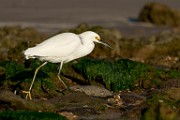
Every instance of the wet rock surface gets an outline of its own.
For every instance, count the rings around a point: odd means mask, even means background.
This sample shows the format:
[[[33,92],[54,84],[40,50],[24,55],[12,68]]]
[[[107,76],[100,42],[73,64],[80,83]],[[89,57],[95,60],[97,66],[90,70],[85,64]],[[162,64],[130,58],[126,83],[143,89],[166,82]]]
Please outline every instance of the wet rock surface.
[[[21,110],[43,112],[51,112],[58,113],[61,115],[66,112],[67,113],[72,113],[74,117],[74,119],[87,119],[85,120],[92,119],[113,119],[126,118],[127,115],[131,115],[131,117],[136,117],[138,120],[140,113],[139,107],[143,105],[145,102],[145,98],[135,93],[124,93],[114,96],[106,98],[90,96],[85,94],[81,92],[73,92],[68,91],[65,95],[48,99],[34,99],[30,101],[22,98],[9,91],[1,91],[0,101],[1,103],[1,110]],[[135,114],[131,114],[132,111]],[[131,111],[130,113],[129,110]]]
[[[106,89],[105,88],[93,85],[84,86],[80,85],[82,86],[78,85],[76,86],[72,86],[70,89],[74,91],[84,92],[86,95],[98,97],[104,97],[102,98],[108,97],[113,95],[112,92],[111,92]]]
[[[15,112],[19,110],[41,112],[49,112],[65,116],[69,119],[83,119],[87,120],[94,119],[107,119],[112,120],[127,119],[132,120],[137,119],[142,119],[147,120],[149,117],[163,119],[168,118],[169,120],[173,119],[180,118],[179,90],[180,86],[180,60],[180,38],[178,30],[176,31],[162,32],[161,34],[144,37],[138,37],[134,38],[122,35],[121,32],[115,29],[109,29],[97,26],[91,27],[85,24],[81,24],[76,28],[67,31],[71,31],[77,33],[88,30],[92,30],[100,34],[104,40],[114,48],[111,50],[98,45],[91,55],[64,65],[62,71],[62,78],[67,83],[71,90],[64,90],[63,86],[59,81],[57,77],[57,69],[59,65],[49,63],[40,70],[32,90],[32,94],[33,100],[25,100],[25,96],[22,92],[22,90],[27,90],[31,82],[35,68],[39,66],[41,62],[37,60],[24,61],[25,60],[21,52],[28,47],[32,46],[41,41],[47,36],[34,31],[34,29],[14,27],[6,28],[1,28],[1,31],[6,31],[1,37],[2,41],[0,41],[3,47],[0,48],[1,55],[0,68],[0,111],[11,110]],[[12,42],[12,35],[14,42],[18,42],[12,46],[6,43],[5,42],[8,37]],[[36,36],[36,39],[30,38],[31,34]],[[26,37],[26,41],[22,40]]]

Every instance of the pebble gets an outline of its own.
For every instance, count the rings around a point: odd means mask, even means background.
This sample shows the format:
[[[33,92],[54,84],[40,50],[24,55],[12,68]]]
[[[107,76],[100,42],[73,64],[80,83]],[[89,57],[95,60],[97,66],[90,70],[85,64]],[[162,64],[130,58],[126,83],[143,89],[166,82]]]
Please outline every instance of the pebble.
[[[88,95],[90,96],[101,97],[103,98],[108,97],[113,95],[112,92],[111,92],[106,89],[105,88],[94,85],[84,85],[86,86],[82,85],[76,85],[78,86],[73,86],[69,88],[74,91],[83,92]]]

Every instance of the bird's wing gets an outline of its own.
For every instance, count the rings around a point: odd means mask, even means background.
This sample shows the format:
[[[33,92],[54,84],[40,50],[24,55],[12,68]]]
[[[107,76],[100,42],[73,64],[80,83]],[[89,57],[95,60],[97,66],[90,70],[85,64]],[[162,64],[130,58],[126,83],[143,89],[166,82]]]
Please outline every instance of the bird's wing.
[[[64,34],[60,34],[50,38],[39,44],[34,47],[30,48],[29,48],[23,53],[27,56],[46,56],[51,57],[49,56],[58,57],[64,57],[69,55],[78,48],[81,44],[80,37],[79,39],[78,35],[71,33],[62,33]]]

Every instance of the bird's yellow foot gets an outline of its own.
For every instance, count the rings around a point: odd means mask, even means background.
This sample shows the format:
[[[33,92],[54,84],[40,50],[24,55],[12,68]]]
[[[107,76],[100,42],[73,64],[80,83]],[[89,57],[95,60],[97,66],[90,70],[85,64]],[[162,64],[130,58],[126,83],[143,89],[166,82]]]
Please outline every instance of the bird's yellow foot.
[[[26,101],[29,97],[30,100],[32,100],[31,93],[30,91],[21,91],[26,94]]]

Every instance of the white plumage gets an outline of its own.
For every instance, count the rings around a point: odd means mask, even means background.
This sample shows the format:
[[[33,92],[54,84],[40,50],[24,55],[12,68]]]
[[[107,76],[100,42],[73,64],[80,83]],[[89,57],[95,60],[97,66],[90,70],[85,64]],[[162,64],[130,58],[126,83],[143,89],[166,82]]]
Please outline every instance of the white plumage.
[[[58,77],[64,85],[66,87],[67,87],[65,83],[60,79],[59,75],[62,68],[63,63],[66,63],[73,60],[87,55],[91,53],[93,50],[95,46],[94,42],[100,43],[106,46],[110,47],[109,45],[105,43],[100,41],[100,37],[97,33],[90,31],[86,31],[88,32],[84,32],[78,35],[73,33],[63,33],[52,37],[35,46],[36,47],[28,48],[28,49],[24,51],[25,58],[27,59],[32,58],[36,58],[42,61],[46,61],[42,65],[37,68],[34,75],[33,80],[29,89],[29,91],[22,91],[27,94],[26,97],[27,100],[28,95],[31,100],[31,96],[30,92],[32,88],[36,75],[39,69],[44,66],[47,62],[56,63],[60,63],[59,74],[58,72]]]
[[[50,38],[39,44],[34,47],[30,48],[28,48],[25,52],[24,50],[24,54],[26,58],[26,59],[33,58],[39,57],[37,58],[46,57],[56,57],[60,58],[71,55],[77,48],[81,43],[79,36],[72,33],[63,33]],[[48,61],[50,60],[45,60]],[[52,59],[51,61],[53,61]],[[59,60],[58,62],[60,62]]]

